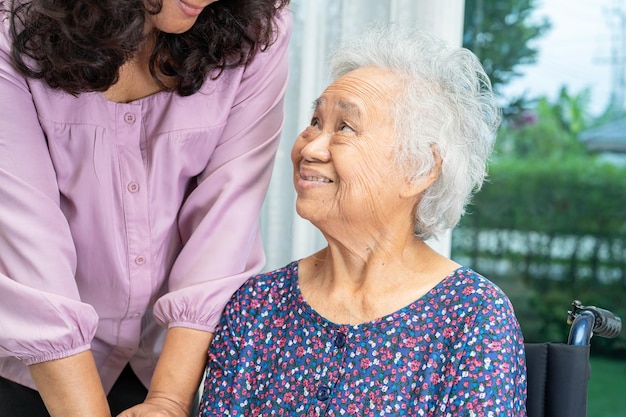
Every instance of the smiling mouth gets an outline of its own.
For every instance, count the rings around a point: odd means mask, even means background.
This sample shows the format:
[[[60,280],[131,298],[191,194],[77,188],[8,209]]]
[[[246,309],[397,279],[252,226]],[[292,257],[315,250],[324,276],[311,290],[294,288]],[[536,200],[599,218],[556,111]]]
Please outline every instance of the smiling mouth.
[[[303,176],[302,179],[308,181],[326,183],[331,183],[332,181],[330,179],[321,177],[307,177]]]

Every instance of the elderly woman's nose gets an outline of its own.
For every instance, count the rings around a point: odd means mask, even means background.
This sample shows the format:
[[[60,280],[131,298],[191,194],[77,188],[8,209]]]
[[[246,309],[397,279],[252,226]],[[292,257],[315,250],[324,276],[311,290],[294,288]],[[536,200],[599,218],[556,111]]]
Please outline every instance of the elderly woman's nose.
[[[329,145],[330,139],[330,135],[321,131],[319,134],[313,137],[309,137],[302,149],[301,152],[302,157],[308,160],[328,161],[330,158]]]

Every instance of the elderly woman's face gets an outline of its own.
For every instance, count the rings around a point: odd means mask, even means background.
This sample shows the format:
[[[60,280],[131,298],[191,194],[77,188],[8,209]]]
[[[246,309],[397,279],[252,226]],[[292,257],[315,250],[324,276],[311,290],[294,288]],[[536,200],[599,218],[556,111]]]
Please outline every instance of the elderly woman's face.
[[[384,68],[368,67],[350,72],[330,85],[316,102],[310,125],[299,135],[293,147],[291,156],[294,168],[294,183],[297,194],[296,208],[301,217],[309,220],[323,231],[325,226],[346,225],[377,227],[388,220],[388,216],[401,205],[403,188],[407,182],[393,160],[394,154],[393,122],[391,114],[392,103],[401,87],[398,77]]]

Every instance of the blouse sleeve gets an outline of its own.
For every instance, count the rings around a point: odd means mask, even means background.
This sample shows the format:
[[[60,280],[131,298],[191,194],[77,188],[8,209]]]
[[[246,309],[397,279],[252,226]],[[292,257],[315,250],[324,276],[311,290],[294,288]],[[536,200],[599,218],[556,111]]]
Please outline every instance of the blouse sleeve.
[[[155,319],[168,327],[185,327],[214,332],[226,302],[242,283],[261,269],[265,261],[259,230],[259,215],[269,183],[284,117],[283,99],[287,84],[288,72],[287,50],[291,29],[291,17],[286,9],[277,19],[277,41],[266,50],[257,54],[252,63],[246,68],[220,141],[205,170],[199,177],[197,185],[187,198],[179,214],[179,228],[184,246],[173,266],[169,279],[169,292],[157,300],[154,310]]]
[[[9,38],[7,34],[7,23],[5,19],[0,22],[0,151],[0,357],[16,357],[28,364],[65,357],[88,349],[97,325],[97,315],[91,306],[81,303],[74,277],[76,266],[76,255],[69,226],[60,208],[60,198],[55,174],[28,85],[11,63]]]
[[[488,297],[482,305],[477,306],[476,319],[471,328],[465,334],[465,345],[457,352],[458,365],[454,383],[446,404],[445,416],[499,416],[522,417],[526,416],[526,375],[524,345],[518,322],[514,315],[512,306],[506,297],[497,290],[494,298]]]

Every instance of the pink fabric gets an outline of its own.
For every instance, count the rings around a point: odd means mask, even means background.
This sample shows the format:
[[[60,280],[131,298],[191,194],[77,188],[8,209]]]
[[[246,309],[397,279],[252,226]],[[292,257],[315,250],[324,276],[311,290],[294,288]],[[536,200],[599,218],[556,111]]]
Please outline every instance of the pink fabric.
[[[279,21],[279,40],[247,67],[225,72],[216,82],[207,82],[201,91],[188,98],[165,92],[124,104],[109,102],[99,93],[82,94],[77,97],[49,89],[40,82],[25,79],[11,66],[6,22],[4,18],[0,38],[0,376],[34,387],[26,365],[68,356],[91,348],[107,391],[128,360],[145,384],[149,382],[161,345],[164,328],[177,326],[213,331],[231,294],[249,277],[262,269],[264,258],[257,221],[269,180],[284,118],[283,99],[287,81],[287,49],[292,20],[286,11]]]

